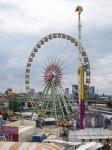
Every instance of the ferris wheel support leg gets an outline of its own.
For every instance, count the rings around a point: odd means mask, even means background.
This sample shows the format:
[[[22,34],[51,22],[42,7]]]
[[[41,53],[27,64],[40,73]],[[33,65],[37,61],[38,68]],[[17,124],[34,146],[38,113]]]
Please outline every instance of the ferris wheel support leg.
[[[79,100],[80,114],[80,129],[84,129],[85,125],[85,109],[84,96],[84,92],[85,94],[84,90],[85,92],[84,87],[84,69],[82,65],[79,70],[80,82],[80,88],[79,86],[80,90],[80,95],[79,96],[80,100],[79,98],[80,102]]]

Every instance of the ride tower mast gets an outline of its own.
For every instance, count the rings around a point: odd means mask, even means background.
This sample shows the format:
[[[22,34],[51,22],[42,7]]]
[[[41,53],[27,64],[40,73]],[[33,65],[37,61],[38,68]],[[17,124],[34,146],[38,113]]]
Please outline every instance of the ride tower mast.
[[[83,10],[83,9],[81,6],[77,6],[75,11],[78,12],[78,90],[79,100],[80,116],[80,129],[84,129],[85,123],[85,111],[84,96],[85,98],[84,94],[85,92],[84,83],[84,66],[82,58],[82,54],[83,52],[81,45],[81,16],[80,18],[81,13]]]

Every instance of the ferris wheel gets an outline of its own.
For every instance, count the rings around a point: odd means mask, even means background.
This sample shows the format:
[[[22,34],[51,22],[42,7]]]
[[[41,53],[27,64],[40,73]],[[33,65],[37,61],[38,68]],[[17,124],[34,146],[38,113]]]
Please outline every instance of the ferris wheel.
[[[77,47],[80,44],[78,40],[77,40],[73,37],[69,35],[61,33],[52,33],[54,34],[50,34],[41,39],[36,45],[31,52],[27,62],[25,74],[25,85],[29,100],[32,106],[36,112],[37,113],[41,116],[43,117],[47,117],[47,113],[46,113],[40,108],[39,104],[34,101],[31,93],[30,76],[31,71],[31,67],[35,57],[36,57],[36,54],[40,51],[41,51],[42,46],[44,45],[51,40],[59,39],[59,40],[63,39],[68,41],[72,44]],[[89,60],[86,53],[85,49],[81,46],[80,49],[81,47],[81,54],[80,54],[81,56],[80,61],[83,66],[84,70],[85,77],[85,81],[84,81],[86,86],[86,90],[89,86],[90,82],[90,67]],[[59,69],[54,63],[47,69],[50,70],[49,68],[51,67],[52,68],[52,72],[47,71],[45,75],[45,79],[47,78],[50,82],[53,78],[53,81],[54,81],[54,76],[55,78],[56,73],[60,71],[60,67]],[[55,82],[53,82],[52,83],[51,87],[55,87],[54,84]],[[55,112],[53,113],[57,114],[57,109],[56,111],[55,107],[54,108]],[[54,107],[56,104],[56,101],[53,101]],[[46,87],[44,91],[48,88],[48,84],[47,83],[47,88]],[[46,103],[47,102],[43,103],[45,107]],[[66,112],[70,111],[66,109]],[[59,78],[61,77],[57,78],[57,81]],[[44,109],[46,108],[44,107],[43,107]],[[59,80],[58,83],[59,85]],[[55,116],[57,119],[56,115]],[[57,72],[56,70],[57,68]],[[51,100],[52,102],[52,99]],[[60,108],[61,110],[61,107]]]

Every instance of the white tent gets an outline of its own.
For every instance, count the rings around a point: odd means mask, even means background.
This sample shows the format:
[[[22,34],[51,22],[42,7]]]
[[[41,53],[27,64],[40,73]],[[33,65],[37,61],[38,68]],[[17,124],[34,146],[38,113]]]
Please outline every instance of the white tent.
[[[82,145],[78,148],[75,150],[97,150],[98,148],[102,148],[104,146],[100,143],[92,142],[88,142],[90,143],[86,143],[85,145]]]

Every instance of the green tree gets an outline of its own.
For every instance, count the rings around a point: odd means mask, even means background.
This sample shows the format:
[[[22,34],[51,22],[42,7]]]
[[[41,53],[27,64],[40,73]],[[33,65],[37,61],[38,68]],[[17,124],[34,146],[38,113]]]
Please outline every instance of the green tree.
[[[12,100],[10,100],[9,103],[9,109],[15,112],[18,111],[22,110],[21,109],[21,102],[16,99]]]

